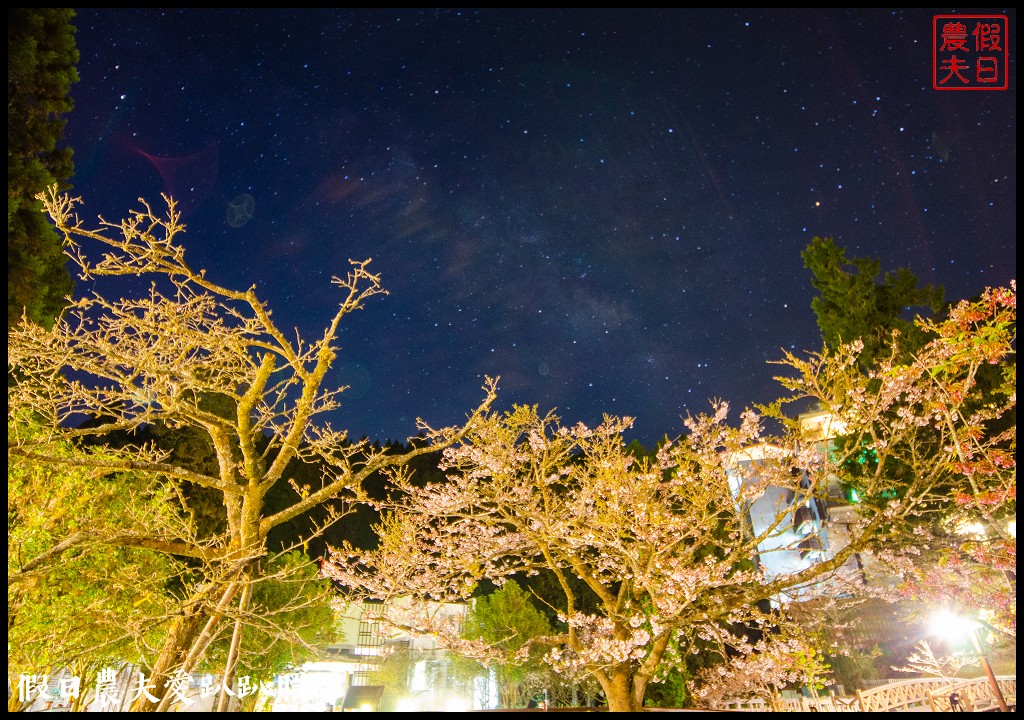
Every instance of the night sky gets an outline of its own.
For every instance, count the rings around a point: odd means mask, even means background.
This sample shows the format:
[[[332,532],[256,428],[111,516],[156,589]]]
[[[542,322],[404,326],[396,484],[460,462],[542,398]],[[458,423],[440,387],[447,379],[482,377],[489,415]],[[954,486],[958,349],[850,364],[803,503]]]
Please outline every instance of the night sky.
[[[332,382],[352,385],[335,425],[380,441],[414,435],[416,416],[436,426],[459,422],[480,401],[483,375],[501,375],[499,409],[522,402],[556,410],[566,423],[596,423],[604,413],[637,417],[633,436],[646,444],[682,433],[681,415],[706,411],[711,397],[730,401],[734,409],[775,398],[782,349],[818,349],[821,340],[810,305],[814,292],[799,254],[814,235],[834,237],[850,256],[877,256],[885,270],[908,265],[922,281],[944,284],[948,298],[965,298],[1015,277],[1016,184],[1015,12],[1009,14],[1009,91],[947,92],[932,90],[932,16],[949,10],[282,10],[80,9],[75,21],[81,57],[65,139],[75,150],[74,194],[84,197],[83,215],[119,218],[131,207],[168,191],[183,204],[187,257],[220,283],[243,290],[254,282],[282,327],[318,337],[340,298],[329,278],[347,273],[347,260],[371,257],[390,295],[375,298],[346,324]]]

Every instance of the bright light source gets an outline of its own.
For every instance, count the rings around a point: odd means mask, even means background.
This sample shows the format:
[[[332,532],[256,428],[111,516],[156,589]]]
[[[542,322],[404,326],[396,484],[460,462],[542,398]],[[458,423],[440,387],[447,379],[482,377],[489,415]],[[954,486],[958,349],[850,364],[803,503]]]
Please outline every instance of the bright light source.
[[[373,706],[368,703],[364,703],[360,705],[360,711],[365,712],[372,712],[373,710]]]
[[[468,712],[471,708],[470,702],[464,698],[456,697],[452,697],[448,699],[447,704],[446,711],[451,712]]]
[[[958,639],[967,634],[979,658],[989,682],[993,695],[997,699],[1000,710],[1004,712],[1009,712],[1009,708],[1005,698],[982,647],[976,631],[981,624],[975,621],[961,617],[947,610],[941,610],[932,615],[932,626],[939,633],[944,634],[947,638]]]
[[[950,640],[959,640],[969,638],[977,626],[975,621],[957,615],[947,610],[940,610],[932,616],[931,625],[934,631]]]
[[[419,712],[419,704],[415,698],[407,697],[403,697],[396,703],[396,710],[399,712]]]
[[[956,530],[958,534],[965,536],[972,537],[979,540],[985,539],[986,535],[984,526],[979,522],[963,522],[958,525]]]
[[[1015,539],[1016,537],[1016,529],[1015,520],[1010,520],[1012,521],[1008,521],[1007,526],[1008,532],[1011,537]]]

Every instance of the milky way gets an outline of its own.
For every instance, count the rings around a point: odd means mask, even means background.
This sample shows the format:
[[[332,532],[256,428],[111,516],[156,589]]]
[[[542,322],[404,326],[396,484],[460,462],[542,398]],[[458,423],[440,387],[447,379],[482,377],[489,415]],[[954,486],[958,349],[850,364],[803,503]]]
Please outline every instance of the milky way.
[[[602,413],[635,416],[635,437],[647,444],[682,431],[681,415],[704,411],[710,398],[728,399],[736,409],[777,396],[774,361],[786,349],[816,349],[821,343],[810,304],[813,291],[799,254],[814,235],[832,236],[854,256],[876,256],[886,270],[908,265],[923,281],[944,284],[949,298],[966,297],[1015,277],[1015,12],[1010,14],[1010,90],[948,93],[932,89],[932,13],[924,11],[442,10],[80,10],[75,22],[81,61],[65,138],[75,150],[74,192],[85,200],[85,213],[118,216],[142,198],[172,192],[186,210],[188,256],[222,283],[243,288],[255,282],[281,325],[317,336],[338,301],[329,277],[346,272],[347,260],[371,257],[391,295],[375,299],[345,327],[334,381],[351,385],[340,423],[356,436],[395,440],[415,433],[416,416],[437,425],[459,421],[477,403],[484,375],[501,375],[500,404],[535,403],[570,422],[599,422]]]

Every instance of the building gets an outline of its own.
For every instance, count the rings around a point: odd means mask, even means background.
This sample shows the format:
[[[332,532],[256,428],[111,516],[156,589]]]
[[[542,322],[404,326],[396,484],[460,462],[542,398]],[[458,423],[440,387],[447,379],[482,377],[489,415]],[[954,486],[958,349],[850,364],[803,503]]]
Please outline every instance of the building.
[[[278,678],[279,693],[273,704],[273,711],[316,711],[332,705],[335,710],[369,710],[414,712],[465,711],[490,707],[487,683],[480,678],[468,678],[456,668],[453,656],[438,645],[434,637],[413,635],[385,628],[379,619],[385,610],[411,612],[422,608],[440,622],[461,624],[467,610],[466,605],[457,603],[417,605],[405,600],[389,608],[378,602],[344,603],[337,607],[338,641],[325,649],[330,661],[306,664],[293,673]],[[288,688],[282,696],[281,688]]]
[[[753,533],[766,535],[758,546],[756,561],[767,577],[798,572],[812,565],[832,558],[851,543],[854,524],[860,520],[857,510],[857,497],[846,493],[835,476],[829,478],[824,492],[815,497],[794,492],[792,488],[768,487],[749,508],[747,521]],[[857,624],[846,633],[850,645],[865,652],[876,646],[888,647],[898,653],[912,647],[921,637],[923,629],[906,624],[901,609],[886,601],[870,598],[855,608]],[[897,579],[869,554],[855,553],[845,563],[827,589],[831,595],[849,594],[848,581],[875,587],[892,587]],[[814,444],[823,454],[831,451],[833,439],[843,433],[842,423],[829,413],[821,410],[814,410],[798,416],[802,442]],[[733,457],[737,470],[730,476],[734,497],[743,485],[758,482],[757,465],[769,459],[786,458],[792,451],[775,445],[767,444],[747,449]],[[777,598],[775,604],[802,599],[792,594]],[[795,485],[810,490],[810,482],[805,476]],[[823,588],[819,585],[815,589],[815,595]]]

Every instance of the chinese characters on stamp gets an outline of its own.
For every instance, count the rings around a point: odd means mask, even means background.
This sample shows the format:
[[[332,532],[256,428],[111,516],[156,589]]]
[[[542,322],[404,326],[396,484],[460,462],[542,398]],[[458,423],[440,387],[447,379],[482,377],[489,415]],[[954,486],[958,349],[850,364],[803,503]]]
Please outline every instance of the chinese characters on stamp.
[[[1008,21],[1006,15],[936,15],[933,19],[933,88],[937,90],[1005,90],[1008,86]]]

